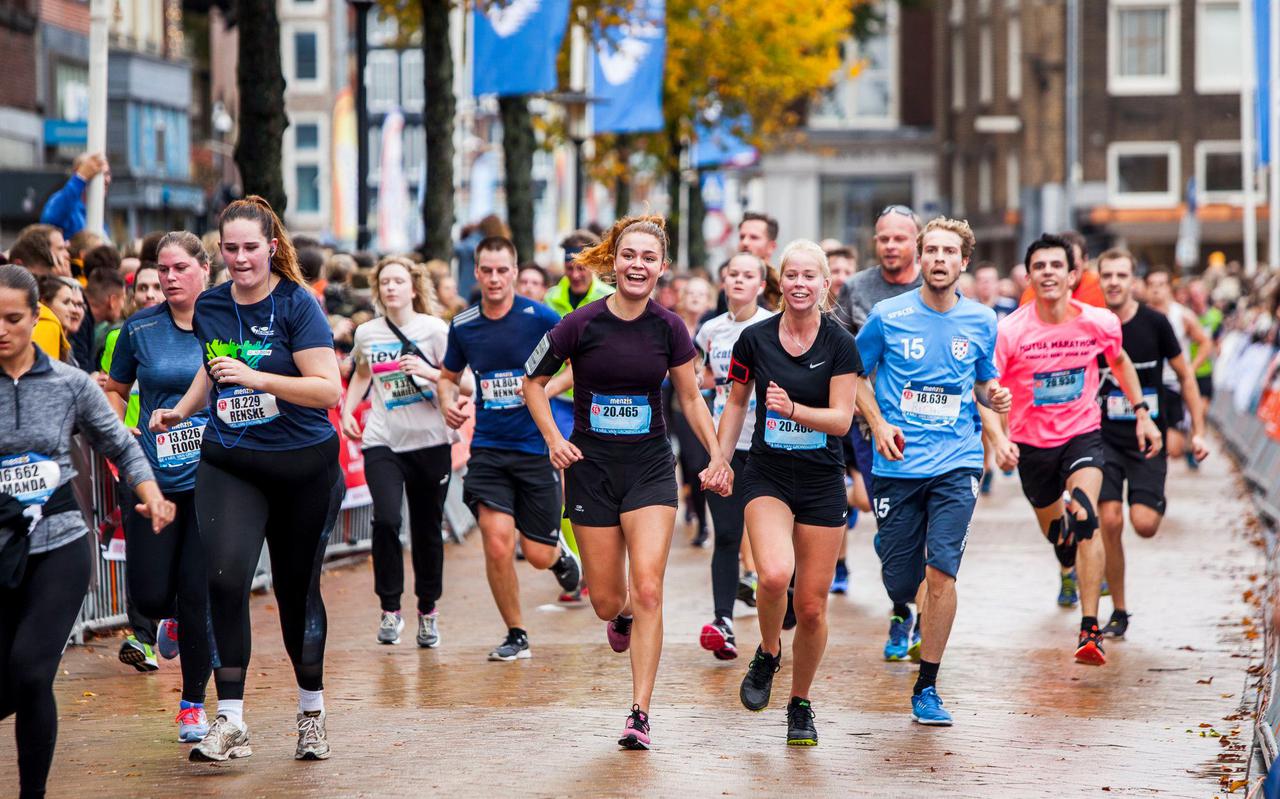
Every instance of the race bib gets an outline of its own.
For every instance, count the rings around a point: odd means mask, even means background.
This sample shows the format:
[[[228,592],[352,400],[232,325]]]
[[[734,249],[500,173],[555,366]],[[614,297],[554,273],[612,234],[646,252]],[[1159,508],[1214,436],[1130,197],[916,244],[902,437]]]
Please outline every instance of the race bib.
[[[179,468],[199,461],[205,425],[188,420],[166,432],[155,434],[155,444],[157,463],[162,468]]]
[[[652,410],[646,395],[606,395],[594,394],[590,408],[590,425],[593,432],[614,435],[630,435],[647,434],[650,430]]]
[[[279,416],[276,396],[271,394],[243,387],[223,391],[218,395],[217,406],[217,415],[222,422],[233,429],[240,429],[269,422]]]
[[[1053,405],[1069,403],[1076,400],[1083,394],[1085,383],[1085,367],[1033,374],[1033,405],[1038,406]]]
[[[764,440],[767,445],[776,449],[789,450],[813,450],[825,447],[827,438],[825,433],[811,429],[793,420],[788,419],[769,409],[766,414]]]
[[[961,407],[961,396],[958,387],[943,385],[925,385],[913,387],[908,383],[902,391],[900,409],[906,419],[924,426],[951,426],[958,420]]]
[[[370,344],[367,353],[373,378],[378,382],[384,405],[389,411],[434,398],[434,392],[424,387],[420,389],[418,381],[401,370],[399,359],[403,351],[402,345],[398,342]]]
[[[0,458],[0,491],[10,495],[26,506],[43,506],[60,484],[61,470],[57,462],[34,452]]]
[[[521,407],[525,405],[524,397],[519,393],[523,376],[523,370],[499,370],[479,374],[481,396],[484,408],[490,410],[507,410]]]
[[[1119,421],[1136,421],[1136,413],[1132,405],[1122,391],[1114,390],[1106,397],[1106,414],[1108,419]],[[1143,389],[1144,400],[1148,405],[1151,418],[1158,417],[1159,406],[1158,393],[1155,389]]]

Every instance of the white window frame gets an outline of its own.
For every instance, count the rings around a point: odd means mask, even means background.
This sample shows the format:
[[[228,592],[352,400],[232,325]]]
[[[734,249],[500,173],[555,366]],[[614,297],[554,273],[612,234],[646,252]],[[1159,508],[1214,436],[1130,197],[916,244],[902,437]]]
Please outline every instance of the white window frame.
[[[400,83],[401,75],[400,52],[393,49],[378,48],[369,50],[367,59],[365,80],[369,106],[369,111],[387,113],[398,107],[401,97]],[[389,72],[394,75],[395,85],[394,89],[391,93],[392,100],[388,103],[384,98],[376,97],[372,90],[373,84],[372,79],[375,69],[379,65],[387,67]]]
[[[979,35],[979,103],[988,105],[993,101],[994,91],[994,51],[991,26],[989,21],[984,20],[981,24]]]
[[[1108,93],[1115,96],[1143,96],[1176,94],[1180,92],[1181,21],[1179,0],[1109,0],[1107,26]],[[1165,41],[1167,74],[1159,77],[1137,76],[1122,76],[1118,73],[1120,56],[1118,18],[1121,10],[1165,10],[1168,14],[1167,36]]]
[[[284,178],[286,194],[291,200],[299,195],[296,180],[296,167],[300,165],[313,165],[318,167],[319,193],[319,210],[314,212],[299,212],[294,202],[290,202],[286,214],[289,226],[316,230],[327,226],[330,213],[331,182],[330,163],[330,120],[326,114],[315,112],[293,112],[289,114],[290,126],[286,131],[285,144],[283,151]],[[315,125],[318,134],[316,149],[307,151],[304,156],[297,150],[295,134],[298,125]]]
[[[1211,154],[1231,154],[1243,157],[1240,140],[1207,140],[1196,142],[1194,150],[1196,187],[1199,200],[1204,204],[1215,203],[1235,205],[1243,205],[1243,191],[1210,191],[1207,187],[1206,179],[1207,156]]]
[[[1182,193],[1181,148],[1177,141],[1155,141],[1151,142],[1114,142],[1109,144],[1107,150],[1107,191],[1109,204],[1116,208],[1173,208],[1179,205]],[[1168,171],[1167,191],[1162,192],[1139,192],[1121,193],[1119,189],[1118,163],[1121,157],[1132,155],[1162,155],[1167,157]]]
[[[884,70],[889,79],[890,100],[886,115],[880,116],[852,115],[812,114],[808,124],[813,129],[890,129],[898,127],[900,118],[901,100],[900,61],[901,39],[900,16],[897,2],[886,5],[883,23],[887,44],[886,50],[888,57]],[[856,85],[857,77],[851,79],[847,77],[861,59],[858,42],[850,36],[844,43],[845,56],[833,84],[832,93],[845,93],[848,107],[855,108]]]
[[[1022,42],[1021,17],[1012,13],[1008,18],[1006,24],[1006,90],[1008,98],[1015,101],[1020,99],[1022,91]]]
[[[281,10],[284,16],[293,17],[309,17],[326,18],[328,11],[328,0],[281,0]]]
[[[321,94],[328,91],[329,48],[327,24],[322,21],[289,22],[282,24],[282,58],[286,80],[286,94]],[[316,38],[316,79],[300,79],[296,74],[295,33],[313,33]]]
[[[1243,3],[1238,0],[1196,0],[1195,84],[1197,93],[1206,94],[1238,94],[1242,88],[1243,74],[1246,67],[1242,61],[1240,74],[1234,78],[1225,78],[1218,72],[1213,69],[1213,63],[1204,57],[1213,55],[1202,50],[1201,32],[1205,30],[1204,13],[1207,6],[1235,6],[1238,12],[1240,24],[1244,24],[1243,14],[1247,12]],[[1237,47],[1236,54],[1241,51]],[[1264,0],[1254,0],[1259,3]]]
[[[424,109],[425,84],[422,79],[425,75],[424,68],[423,50],[419,47],[413,47],[401,52],[399,82],[398,90],[404,110],[408,112],[420,112]],[[418,81],[414,82],[406,80],[406,76],[413,61],[417,62]],[[410,100],[406,91],[407,85],[414,85],[421,96]]]

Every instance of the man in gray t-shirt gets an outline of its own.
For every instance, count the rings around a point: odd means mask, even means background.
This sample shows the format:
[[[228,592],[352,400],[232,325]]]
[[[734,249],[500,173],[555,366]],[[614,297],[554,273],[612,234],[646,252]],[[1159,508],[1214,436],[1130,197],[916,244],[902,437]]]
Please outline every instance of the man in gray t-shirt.
[[[890,205],[882,211],[875,225],[875,249],[879,265],[856,273],[840,288],[835,313],[837,319],[855,336],[866,320],[872,307],[879,301],[896,296],[921,286],[922,282],[916,255],[918,223],[910,208],[900,205]]]

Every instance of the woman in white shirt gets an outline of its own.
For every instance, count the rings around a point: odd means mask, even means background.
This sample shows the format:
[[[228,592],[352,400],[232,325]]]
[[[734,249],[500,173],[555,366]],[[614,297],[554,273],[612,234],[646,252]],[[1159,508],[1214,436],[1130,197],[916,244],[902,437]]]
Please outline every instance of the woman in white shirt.
[[[436,647],[440,641],[436,604],[442,593],[443,542],[441,532],[442,514],[452,469],[451,446],[458,436],[446,425],[436,397],[436,383],[447,342],[448,325],[436,315],[440,312],[425,267],[402,257],[387,257],[377,264],[372,279],[374,302],[384,314],[357,327],[354,338],[355,369],[343,403],[342,428],[348,438],[362,442],[365,475],[373,502],[372,549],[375,584],[382,610],[377,639],[381,644],[397,644],[404,624],[399,607],[404,586],[403,554],[400,539],[402,500],[407,496],[418,622],[417,643],[423,647]],[[371,409],[363,420],[356,419],[355,412],[372,383]]]

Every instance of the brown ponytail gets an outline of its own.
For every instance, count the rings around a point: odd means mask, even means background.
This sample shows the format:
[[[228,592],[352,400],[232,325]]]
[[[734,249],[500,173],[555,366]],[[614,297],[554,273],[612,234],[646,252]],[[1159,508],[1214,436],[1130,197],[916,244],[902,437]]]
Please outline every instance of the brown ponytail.
[[[654,236],[661,244],[663,261],[667,262],[669,247],[664,218],[658,215],[639,215],[625,217],[619,220],[608,230],[600,243],[583,249],[574,256],[573,261],[584,265],[601,277],[610,279],[614,278],[614,263],[616,252],[622,238],[628,233],[639,232]]]
[[[257,195],[249,195],[242,199],[232,202],[224,209],[219,218],[219,230],[220,236],[226,223],[235,220],[246,219],[258,222],[264,236],[268,241],[274,238],[278,241],[275,254],[271,256],[271,269],[283,278],[290,280],[305,288],[308,286],[298,266],[297,255],[287,231],[267,200]]]

